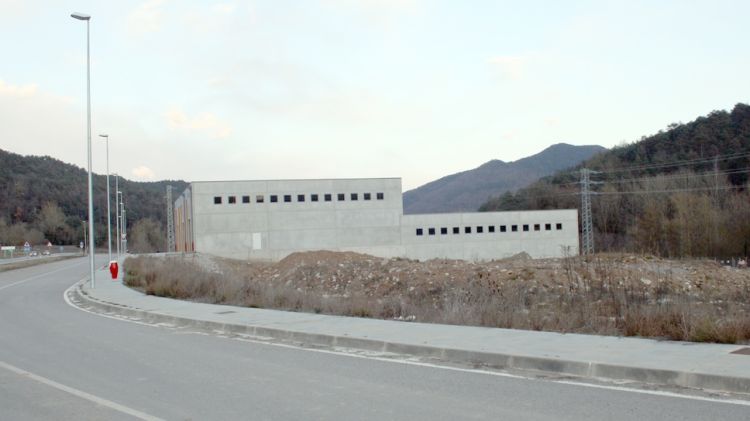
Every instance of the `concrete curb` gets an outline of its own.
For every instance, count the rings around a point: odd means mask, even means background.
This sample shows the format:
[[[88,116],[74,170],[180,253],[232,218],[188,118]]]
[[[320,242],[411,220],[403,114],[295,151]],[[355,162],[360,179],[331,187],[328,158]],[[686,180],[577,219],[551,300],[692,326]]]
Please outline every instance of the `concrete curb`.
[[[674,386],[746,394],[750,394],[750,378],[728,376],[703,373],[616,365],[586,361],[578,361],[448,348],[426,345],[408,344],[355,337],[318,334],[241,324],[231,324],[173,316],[98,300],[82,290],[83,280],[69,290],[75,297],[102,312],[112,313],[123,316],[136,317],[151,323],[160,323],[212,332],[217,331],[273,339],[281,342],[328,348],[340,347],[421,357],[433,358],[452,363],[475,365],[498,369],[513,369],[572,376],[589,379],[601,379],[621,381],[632,381],[667,386]]]

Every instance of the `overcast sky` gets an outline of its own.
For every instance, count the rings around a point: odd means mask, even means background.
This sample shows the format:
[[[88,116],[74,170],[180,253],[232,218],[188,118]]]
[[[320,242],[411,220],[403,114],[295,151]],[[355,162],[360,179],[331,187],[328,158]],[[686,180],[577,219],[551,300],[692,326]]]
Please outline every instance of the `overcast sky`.
[[[473,168],[491,159],[512,161],[538,152],[554,143],[614,145],[656,132],[673,122],[685,122],[716,109],[728,109],[738,102],[750,102],[750,1],[633,1],[491,1],[349,0],[187,1],[183,0],[83,1],[0,0],[0,148],[17,153],[47,155],[85,166],[85,23],[68,17],[74,11],[91,14],[93,134],[110,134],[111,171],[139,181],[172,178],[192,180],[402,176],[405,190],[445,175]],[[103,173],[105,158],[103,141],[95,137],[94,170]]]

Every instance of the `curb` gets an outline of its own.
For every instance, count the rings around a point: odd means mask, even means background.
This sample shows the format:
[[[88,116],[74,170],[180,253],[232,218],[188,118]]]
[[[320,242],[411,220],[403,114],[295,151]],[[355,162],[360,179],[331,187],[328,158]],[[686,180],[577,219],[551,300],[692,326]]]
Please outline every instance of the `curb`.
[[[123,316],[136,317],[150,323],[166,323],[179,327],[185,327],[212,332],[217,330],[237,334],[274,339],[285,343],[302,344],[315,347],[332,348],[340,347],[421,357],[435,358],[445,362],[474,365],[497,369],[513,369],[571,376],[595,380],[631,381],[664,386],[674,386],[687,388],[746,394],[750,394],[750,378],[728,376],[693,372],[625,366],[593,362],[564,360],[560,359],[466,350],[425,345],[406,344],[372,339],[311,333],[240,324],[232,324],[193,319],[163,314],[157,312],[133,308],[114,303],[98,300],[82,290],[83,280],[68,290],[75,297],[98,310]]]

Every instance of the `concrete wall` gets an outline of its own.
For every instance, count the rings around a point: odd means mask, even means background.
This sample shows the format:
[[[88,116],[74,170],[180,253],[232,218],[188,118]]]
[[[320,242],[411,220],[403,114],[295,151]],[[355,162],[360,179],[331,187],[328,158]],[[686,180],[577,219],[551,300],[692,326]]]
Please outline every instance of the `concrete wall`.
[[[569,210],[403,215],[401,181],[397,178],[375,179],[347,179],[197,182],[174,204],[177,210],[187,206],[191,211],[178,211],[176,221],[182,233],[178,236],[178,251],[180,239],[192,237],[196,251],[232,258],[276,261],[294,252],[316,250],[353,251],[384,257],[405,257],[417,259],[446,258],[472,260],[486,260],[507,257],[524,251],[535,258],[554,257],[578,253],[578,210]],[[330,202],[324,197],[331,194]]]

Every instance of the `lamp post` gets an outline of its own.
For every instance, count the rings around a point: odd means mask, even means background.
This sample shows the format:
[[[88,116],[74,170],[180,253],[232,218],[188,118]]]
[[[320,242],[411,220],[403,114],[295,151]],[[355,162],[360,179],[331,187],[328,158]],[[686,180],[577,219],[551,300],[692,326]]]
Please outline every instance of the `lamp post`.
[[[108,164],[109,160],[108,134],[99,134],[99,137],[105,138],[106,146],[106,169],[107,173],[106,180],[107,186],[106,190],[107,194],[107,230],[108,248],[108,252],[109,262],[113,261],[112,260],[112,255],[111,232],[111,221],[110,198],[109,166]]]
[[[90,90],[90,30],[89,32],[90,15],[79,13],[74,13],[70,16],[78,20],[86,21],[86,27],[87,75],[87,143],[88,155],[87,159],[88,169],[88,196],[89,250],[90,284],[91,288],[95,288],[95,273],[94,252],[95,248],[94,235],[93,198],[92,173],[91,130],[91,113]]]
[[[116,194],[116,242],[117,246],[116,247],[117,259],[120,260],[120,220],[119,216],[120,214],[119,210],[120,196],[121,192],[119,190],[119,175],[115,174],[116,186],[115,190]]]

